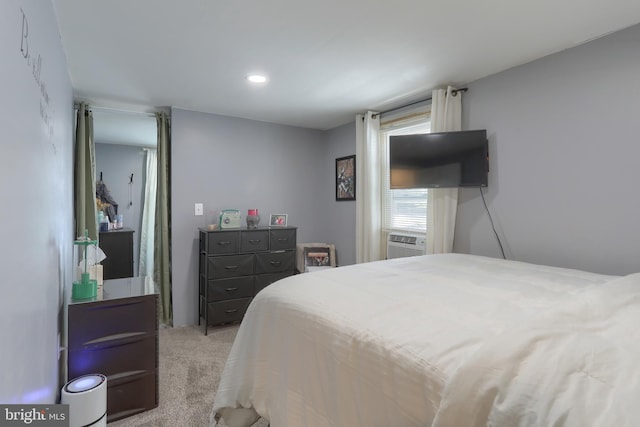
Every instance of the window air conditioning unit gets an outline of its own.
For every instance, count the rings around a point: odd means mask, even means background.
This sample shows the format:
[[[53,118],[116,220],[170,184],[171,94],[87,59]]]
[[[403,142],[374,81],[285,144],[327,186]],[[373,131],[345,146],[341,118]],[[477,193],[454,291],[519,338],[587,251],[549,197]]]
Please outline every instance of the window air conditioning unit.
[[[411,256],[424,255],[426,252],[426,239],[425,235],[400,233],[389,233],[387,240],[387,259],[391,259]]]

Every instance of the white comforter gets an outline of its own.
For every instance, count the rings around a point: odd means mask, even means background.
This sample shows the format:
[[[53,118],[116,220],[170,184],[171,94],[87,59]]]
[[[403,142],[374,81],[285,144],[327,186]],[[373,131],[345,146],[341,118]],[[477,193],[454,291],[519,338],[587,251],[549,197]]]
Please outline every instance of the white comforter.
[[[218,387],[212,414],[219,413],[229,427],[248,426],[261,416],[271,421],[272,427],[443,426],[611,426],[636,425],[640,394],[638,370],[633,364],[640,361],[640,300],[640,280],[637,275],[623,278],[467,255],[445,254],[370,263],[293,276],[269,286],[256,296],[243,320]]]

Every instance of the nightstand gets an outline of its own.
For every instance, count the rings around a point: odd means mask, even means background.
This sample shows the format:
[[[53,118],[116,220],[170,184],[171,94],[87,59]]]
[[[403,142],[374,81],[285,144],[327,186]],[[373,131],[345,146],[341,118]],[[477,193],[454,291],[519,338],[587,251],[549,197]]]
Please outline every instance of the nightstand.
[[[100,373],[107,376],[107,422],[123,418],[157,407],[158,401],[158,295],[157,288],[151,278],[141,277],[132,277],[124,279],[104,280],[103,299],[95,299],[88,301],[70,301],[68,307],[68,380],[85,374]]]

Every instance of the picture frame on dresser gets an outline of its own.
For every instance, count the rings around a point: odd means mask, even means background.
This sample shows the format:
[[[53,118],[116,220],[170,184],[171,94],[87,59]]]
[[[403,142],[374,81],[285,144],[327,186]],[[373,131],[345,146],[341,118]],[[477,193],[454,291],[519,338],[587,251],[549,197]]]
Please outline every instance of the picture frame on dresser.
[[[288,222],[288,214],[271,214],[270,219],[269,225],[273,227],[286,227]]]

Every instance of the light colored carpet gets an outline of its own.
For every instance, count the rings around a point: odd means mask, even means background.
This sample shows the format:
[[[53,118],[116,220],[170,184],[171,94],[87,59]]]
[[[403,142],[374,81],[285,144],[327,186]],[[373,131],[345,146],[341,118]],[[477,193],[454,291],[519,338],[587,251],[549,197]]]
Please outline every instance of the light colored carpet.
[[[179,426],[204,427],[209,425],[209,418],[218,383],[228,355],[239,325],[210,327],[206,337],[197,326],[159,329],[159,407],[109,424],[109,426],[128,427],[138,426],[159,427],[174,427]],[[256,422],[255,427],[266,427],[268,423],[264,419]]]

